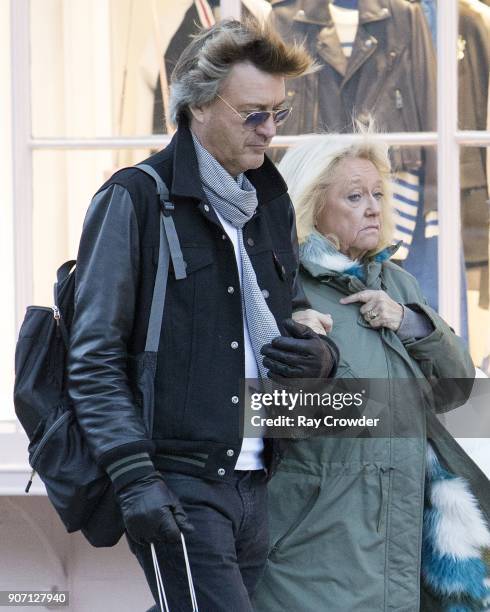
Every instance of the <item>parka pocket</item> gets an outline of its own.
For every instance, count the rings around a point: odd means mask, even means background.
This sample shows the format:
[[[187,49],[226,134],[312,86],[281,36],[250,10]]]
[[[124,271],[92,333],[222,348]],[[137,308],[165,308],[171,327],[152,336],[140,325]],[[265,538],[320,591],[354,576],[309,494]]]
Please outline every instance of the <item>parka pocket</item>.
[[[386,560],[388,538],[386,530],[388,511],[390,504],[390,478],[387,465],[380,461],[329,462],[324,453],[318,454],[310,452],[300,459],[304,470],[321,468],[322,476],[313,476],[299,470],[286,472],[283,463],[269,485],[269,500],[272,550],[269,555],[266,578],[268,585],[262,589],[270,598],[256,609],[262,610],[324,610],[339,612],[354,610],[375,611],[384,609]],[[341,446],[333,445],[330,451],[343,455]],[[383,454],[382,449],[372,448],[372,458]],[[357,452],[358,456],[371,454],[369,447],[363,452]],[[280,601],[283,607],[269,605],[270,601]],[[352,448],[351,456],[356,453],[356,448]]]
[[[286,548],[298,538],[304,538],[304,529],[307,524],[307,520],[319,498],[321,489],[321,479],[317,476],[306,474],[301,474],[282,471],[277,473],[269,486],[274,489],[269,497],[270,534],[271,547],[269,553],[269,557],[274,557]]]

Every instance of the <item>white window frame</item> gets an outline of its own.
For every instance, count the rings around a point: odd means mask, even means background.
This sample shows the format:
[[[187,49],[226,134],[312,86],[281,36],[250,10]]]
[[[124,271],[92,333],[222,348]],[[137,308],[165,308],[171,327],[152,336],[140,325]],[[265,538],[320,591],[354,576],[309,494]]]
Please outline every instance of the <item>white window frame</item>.
[[[458,37],[458,0],[445,0],[438,5],[437,22],[438,35],[437,56],[438,77],[437,108],[437,132],[384,134],[377,136],[393,145],[417,146],[424,145],[438,146],[438,211],[440,232],[438,244],[439,296],[439,312],[460,333],[461,277],[453,272],[460,268],[461,246],[460,194],[460,146],[490,147],[490,132],[458,131],[458,69],[456,49]],[[15,294],[16,331],[18,330],[27,305],[32,303],[33,289],[33,215],[32,166],[33,152],[43,150],[58,150],[152,148],[165,146],[169,140],[169,136],[154,136],[123,138],[33,138],[31,132],[29,0],[10,0],[11,15],[12,107],[13,122],[12,127],[14,238]],[[221,7],[223,16],[240,17],[241,4],[239,0],[221,0]],[[273,146],[296,144],[303,136],[279,136],[274,139]],[[13,472],[27,470],[27,466],[12,465]],[[346,139],[353,139],[353,135],[341,135]]]

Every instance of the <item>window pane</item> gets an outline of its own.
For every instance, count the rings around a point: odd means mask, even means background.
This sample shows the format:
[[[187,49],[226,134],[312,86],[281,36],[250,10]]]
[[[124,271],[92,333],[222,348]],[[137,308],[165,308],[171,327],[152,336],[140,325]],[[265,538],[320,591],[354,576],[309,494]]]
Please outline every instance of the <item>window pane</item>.
[[[489,269],[489,188],[487,180],[488,176],[484,171],[487,151],[483,148],[469,147],[462,147],[461,152],[461,203],[462,237],[466,270],[467,293],[468,299],[468,317],[470,348],[475,364],[483,369],[490,375],[490,336]]]
[[[144,160],[151,151],[134,150],[100,151],[85,150],[81,151],[35,151],[33,157],[33,259],[34,303],[40,305],[52,305],[52,289],[57,268],[67,260],[76,258],[79,239],[86,211],[92,197],[99,188],[117,169]]]
[[[489,299],[489,216],[488,189],[489,169],[486,148],[461,147],[461,211],[463,256],[465,261],[468,317],[468,327],[470,348],[475,364],[490,374],[490,322]],[[458,67],[459,89],[458,94],[459,128],[463,130],[490,130],[489,97],[490,43],[490,7],[487,2],[462,2],[459,5]]]
[[[168,82],[176,61],[200,24],[209,26],[214,20],[213,12],[206,0],[173,2],[168,0],[105,0],[89,3],[84,0],[31,0],[32,125],[34,137],[76,137],[141,136],[165,132],[164,103],[168,96]]]
[[[305,3],[301,0],[285,3],[279,2],[272,5],[270,18],[286,41],[305,42],[305,46],[320,68],[315,74],[287,81],[287,99],[295,109],[281,133],[294,134],[322,131],[334,132],[351,131],[353,116],[365,123],[372,115],[381,131],[394,132],[432,131],[436,129],[436,62],[434,48],[427,19],[419,3],[390,3],[390,9],[381,7],[366,9],[360,4],[361,10],[347,9],[328,2]]]
[[[459,128],[465,130],[485,130],[490,129],[488,108],[489,98],[490,42],[490,7],[482,2],[459,2],[459,9],[458,65],[459,83]]]
[[[288,102],[293,108],[290,118],[279,130],[280,134],[299,134],[315,132],[352,132],[355,118],[365,125],[373,118],[379,132],[423,132],[436,130],[436,61],[433,40],[435,33],[435,14],[433,10],[424,11],[419,3],[389,3],[390,8],[366,8],[359,2],[360,11],[341,7],[350,3],[304,2],[296,0],[288,3],[272,3],[269,18],[287,41],[305,42],[306,47],[320,68],[316,73],[287,81],[286,90]],[[399,204],[402,208],[400,238],[413,239],[414,214],[423,213],[425,220],[419,220],[419,228],[426,222],[428,227],[421,233],[421,241],[425,242],[425,230],[432,239],[437,219],[436,177],[437,168],[435,147],[392,147],[392,167],[401,178],[397,184]],[[425,244],[420,247],[421,269],[429,266],[424,261]],[[433,294],[438,283],[431,278],[430,290]],[[401,251],[406,258],[411,245],[407,245]],[[431,264],[437,270],[437,261],[431,257]],[[250,12],[253,3],[244,3]],[[411,200],[415,192],[416,204]]]

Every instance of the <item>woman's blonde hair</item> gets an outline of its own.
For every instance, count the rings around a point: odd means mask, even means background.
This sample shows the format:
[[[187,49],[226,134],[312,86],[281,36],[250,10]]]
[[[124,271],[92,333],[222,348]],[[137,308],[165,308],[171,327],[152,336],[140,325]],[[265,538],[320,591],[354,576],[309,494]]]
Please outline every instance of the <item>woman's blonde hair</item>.
[[[395,215],[392,202],[391,173],[391,166],[388,152],[389,148],[386,143],[373,139],[374,128],[372,122],[368,128],[355,124],[355,131],[359,137],[354,142],[346,143],[335,134],[314,135],[303,143],[289,150],[279,164],[278,167],[288,186],[289,193],[295,209],[298,237],[300,245],[314,230],[316,220],[325,204],[325,192],[332,183],[333,177],[338,164],[345,159],[359,158],[371,161],[381,175],[383,196],[381,207],[382,225],[378,245],[367,255],[373,255],[392,243],[395,224]],[[329,236],[335,244],[338,248],[338,239]]]

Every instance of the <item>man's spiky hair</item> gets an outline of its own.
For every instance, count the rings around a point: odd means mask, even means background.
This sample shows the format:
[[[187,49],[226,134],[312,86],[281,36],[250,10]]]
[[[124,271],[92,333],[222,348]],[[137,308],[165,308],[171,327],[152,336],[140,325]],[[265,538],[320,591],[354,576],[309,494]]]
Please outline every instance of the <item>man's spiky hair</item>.
[[[242,22],[235,20],[226,20],[197,34],[181,55],[172,74],[170,98],[170,114],[172,122],[177,125],[180,118],[188,112],[190,106],[201,106],[213,101],[219,92],[220,87],[229,74],[234,65],[241,62],[250,62],[257,68],[267,73],[287,77],[297,77],[316,70],[315,63],[301,44],[287,44],[269,23],[248,19]]]

